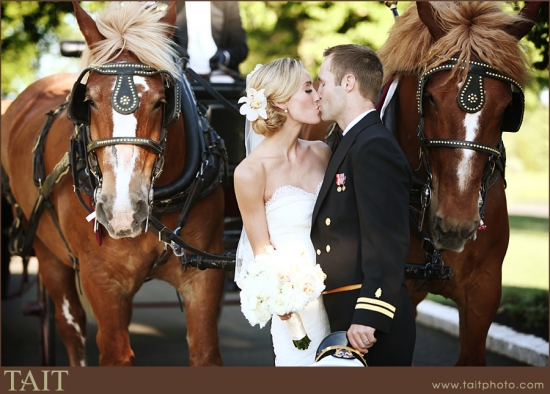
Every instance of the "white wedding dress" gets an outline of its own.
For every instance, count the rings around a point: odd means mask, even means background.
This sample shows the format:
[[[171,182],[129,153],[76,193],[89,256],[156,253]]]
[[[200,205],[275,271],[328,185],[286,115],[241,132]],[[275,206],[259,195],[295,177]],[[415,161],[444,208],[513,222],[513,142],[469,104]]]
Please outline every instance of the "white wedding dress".
[[[276,249],[299,243],[305,247],[314,263],[316,260],[316,255],[310,237],[312,214],[315,203],[321,184],[319,184],[315,193],[310,193],[297,187],[288,185],[277,188],[269,201],[265,203],[267,223],[272,245]],[[329,323],[321,297],[311,302],[299,314],[302,320],[306,332],[311,341],[307,350],[300,350],[294,347],[286,322],[274,315],[271,320],[271,331],[275,356],[275,366],[309,366],[314,363],[317,349],[320,343],[330,332]],[[244,235],[240,240],[236,258],[246,261],[253,259],[251,246]],[[235,280],[239,283],[238,273],[237,271]]]

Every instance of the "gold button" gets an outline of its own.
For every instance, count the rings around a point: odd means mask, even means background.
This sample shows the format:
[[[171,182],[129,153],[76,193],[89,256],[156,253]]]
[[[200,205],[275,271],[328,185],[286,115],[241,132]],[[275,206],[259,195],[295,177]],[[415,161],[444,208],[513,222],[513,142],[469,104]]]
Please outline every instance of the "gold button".
[[[326,226],[330,226],[331,222],[330,218],[326,218],[325,222]]]
[[[318,256],[319,255],[321,254],[321,250],[319,249],[318,248],[316,252]]]
[[[326,248],[326,252],[329,253],[331,249],[330,245],[327,245]]]

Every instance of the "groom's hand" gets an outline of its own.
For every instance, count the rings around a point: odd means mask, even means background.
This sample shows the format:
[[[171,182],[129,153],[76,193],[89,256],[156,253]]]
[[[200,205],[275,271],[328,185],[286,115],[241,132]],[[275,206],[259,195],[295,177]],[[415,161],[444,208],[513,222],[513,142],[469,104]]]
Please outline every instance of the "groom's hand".
[[[347,333],[348,340],[353,348],[363,353],[368,353],[368,349],[373,346],[376,341],[374,334],[376,329],[372,327],[368,326],[360,325],[356,324],[352,324],[348,330]]]

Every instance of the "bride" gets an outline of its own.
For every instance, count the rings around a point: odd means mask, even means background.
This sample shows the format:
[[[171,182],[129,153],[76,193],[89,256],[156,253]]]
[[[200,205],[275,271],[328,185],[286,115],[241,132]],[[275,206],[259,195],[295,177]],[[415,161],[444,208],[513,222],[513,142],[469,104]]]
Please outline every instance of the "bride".
[[[234,184],[236,196],[244,227],[238,247],[235,280],[242,289],[241,279],[247,263],[257,255],[265,253],[266,247],[272,245],[275,249],[298,242],[305,246],[313,263],[316,257],[310,238],[311,218],[314,206],[331,153],[329,147],[321,141],[306,141],[298,138],[302,124],[316,124],[321,121],[318,103],[320,97],[313,86],[312,79],[300,61],[282,57],[256,69],[248,78],[246,103],[240,111],[247,115],[245,135],[247,156],[236,168],[234,174]],[[321,296],[299,313],[311,342],[307,350],[295,349],[285,321],[290,315],[272,317],[271,330],[276,366],[287,366],[310,365],[314,362],[316,350],[322,339],[331,332]]]

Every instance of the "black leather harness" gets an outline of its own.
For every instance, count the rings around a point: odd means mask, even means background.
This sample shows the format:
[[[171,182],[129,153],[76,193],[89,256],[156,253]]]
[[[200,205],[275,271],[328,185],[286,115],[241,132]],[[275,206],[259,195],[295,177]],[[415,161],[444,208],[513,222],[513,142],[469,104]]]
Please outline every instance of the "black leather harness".
[[[94,198],[102,181],[101,174],[94,150],[100,147],[121,144],[128,144],[144,146],[156,153],[157,157],[152,176],[150,199],[150,215],[145,228],[159,237],[159,242],[165,242],[165,249],[150,269],[149,276],[161,265],[167,262],[170,254],[169,245],[178,256],[184,268],[188,266],[233,270],[235,263],[235,255],[228,254],[220,255],[210,254],[193,247],[180,238],[180,232],[194,203],[209,194],[228,177],[228,160],[224,142],[206,120],[205,110],[200,108],[186,79],[181,83],[166,70],[156,70],[146,65],[133,63],[111,63],[85,69],[75,83],[68,101],[47,114],[47,119],[33,149],[34,180],[39,189],[39,195],[25,230],[22,226],[22,211],[13,234],[17,234],[10,250],[13,254],[28,258],[32,253],[32,244],[43,209],[48,209],[60,235],[66,246],[74,268],[78,271],[78,261],[73,255],[59,227],[49,196],[55,185],[72,169],[73,186],[80,202],[89,213],[94,211],[84,200],[83,194]],[[89,104],[85,102],[86,85],[81,82],[89,72],[117,75],[116,87],[111,100],[114,109],[121,113],[131,113],[138,108],[139,102],[133,83],[133,75],[149,76],[162,74],[165,85],[166,103],[164,107],[161,137],[159,141],[143,138],[110,138],[92,141],[89,134],[90,114]],[[185,170],[175,181],[165,186],[153,188],[154,180],[159,176],[164,164],[164,152],[168,125],[179,117],[183,112],[186,143]],[[66,108],[69,119],[73,120],[75,127],[70,143],[70,149],[49,175],[44,174],[43,156],[46,137],[56,117]],[[181,210],[175,231],[168,230],[159,220],[163,213]],[[186,255],[184,248],[193,254]]]

